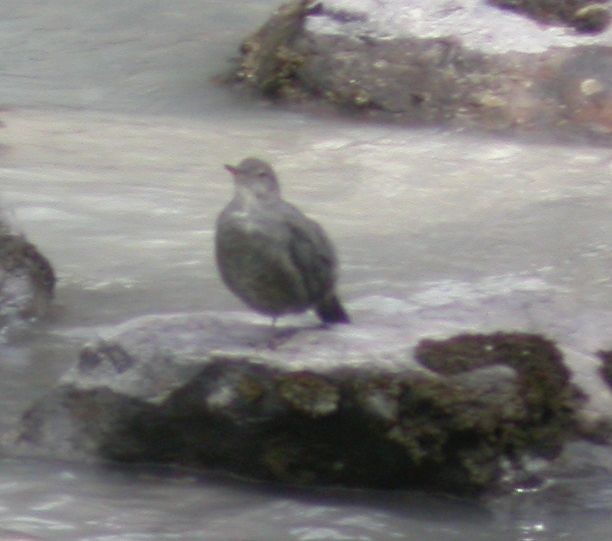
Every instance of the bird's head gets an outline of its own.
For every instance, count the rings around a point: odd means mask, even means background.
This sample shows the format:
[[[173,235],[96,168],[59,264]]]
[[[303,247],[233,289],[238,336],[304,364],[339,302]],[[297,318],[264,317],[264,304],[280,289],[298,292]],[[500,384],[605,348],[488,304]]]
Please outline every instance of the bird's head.
[[[260,199],[280,196],[280,187],[275,172],[269,164],[256,158],[246,158],[240,162],[237,166],[225,165],[225,167],[233,176],[237,193],[246,192]]]

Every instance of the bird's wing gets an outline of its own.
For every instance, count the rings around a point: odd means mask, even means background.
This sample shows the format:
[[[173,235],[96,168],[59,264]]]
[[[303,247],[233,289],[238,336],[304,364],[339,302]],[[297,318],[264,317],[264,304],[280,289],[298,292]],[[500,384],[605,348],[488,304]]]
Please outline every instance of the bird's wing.
[[[306,289],[311,300],[315,301],[319,299],[333,287],[336,277],[336,255],[332,244],[320,225],[297,211],[297,213],[292,212],[285,222],[289,231],[289,252],[291,260],[301,275]]]
[[[297,268],[290,253],[289,242],[290,233],[287,225],[276,217],[255,220],[244,218],[224,219],[219,220],[216,232],[216,252],[218,267],[224,281],[229,288],[246,302],[260,311],[268,310],[273,313],[276,307],[297,306],[306,306],[310,298],[301,270]]]

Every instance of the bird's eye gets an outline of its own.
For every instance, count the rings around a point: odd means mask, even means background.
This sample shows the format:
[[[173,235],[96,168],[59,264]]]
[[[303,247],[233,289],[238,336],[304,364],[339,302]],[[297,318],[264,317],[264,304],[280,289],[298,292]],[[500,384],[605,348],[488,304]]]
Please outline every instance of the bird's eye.
[[[262,170],[258,172],[258,176],[260,177],[264,177],[266,176],[266,172]]]

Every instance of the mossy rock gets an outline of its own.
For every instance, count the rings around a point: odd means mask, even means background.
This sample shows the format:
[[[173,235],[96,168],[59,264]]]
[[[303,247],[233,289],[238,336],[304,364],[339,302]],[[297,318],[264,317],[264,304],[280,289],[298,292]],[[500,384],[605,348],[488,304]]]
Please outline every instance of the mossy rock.
[[[536,448],[544,453],[556,454],[575,426],[574,412],[577,404],[585,399],[582,393],[570,383],[570,372],[563,363],[561,354],[554,343],[539,335],[523,333],[499,333],[490,334],[462,334],[446,340],[424,340],[418,346],[415,354],[418,361],[435,372],[446,375],[455,375],[469,372],[487,366],[507,366],[516,372],[519,391],[525,413],[512,430],[513,445]]]

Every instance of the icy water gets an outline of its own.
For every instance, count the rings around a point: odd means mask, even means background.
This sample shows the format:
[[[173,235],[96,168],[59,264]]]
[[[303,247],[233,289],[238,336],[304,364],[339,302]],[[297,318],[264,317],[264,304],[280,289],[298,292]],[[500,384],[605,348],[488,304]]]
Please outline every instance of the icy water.
[[[80,346],[109,327],[135,316],[207,310],[240,311],[245,309],[220,284],[212,259],[213,220],[231,195],[231,181],[221,165],[254,154],[274,163],[288,198],[325,225],[338,246],[342,264],[341,293],[356,319],[371,311],[386,313],[408,301],[452,311],[492,292],[520,293],[576,315],[575,336],[585,337],[584,349],[612,347],[612,338],[596,326],[597,314],[611,308],[612,151],[599,147],[527,143],[434,130],[411,130],[310,117],[240,100],[209,81],[235,52],[239,40],[266,18],[276,2],[61,0],[46,2],[2,0],[0,7],[0,119],[0,199],[15,223],[53,262],[60,278],[53,313],[30,334],[14,337],[0,347],[1,430],[9,428],[24,408],[49,388],[73,361]],[[0,539],[88,540],[317,541],[340,540],[608,540],[612,526],[612,478],[594,467],[588,454],[608,451],[576,447],[549,485],[539,492],[520,492],[486,505],[421,494],[331,490],[305,490],[256,484],[209,474],[141,467],[83,466],[9,458],[0,460]],[[522,329],[555,333],[555,313],[534,315],[527,302],[524,311],[514,314]]]

